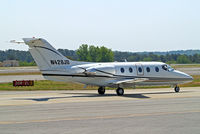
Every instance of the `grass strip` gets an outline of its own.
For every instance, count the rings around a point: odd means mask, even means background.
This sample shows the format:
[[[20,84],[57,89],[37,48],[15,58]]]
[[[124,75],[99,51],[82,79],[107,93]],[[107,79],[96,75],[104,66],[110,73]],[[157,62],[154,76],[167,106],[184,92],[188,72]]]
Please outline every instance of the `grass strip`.
[[[0,73],[0,76],[4,76],[15,75],[41,75],[41,72],[20,72],[18,73]]]

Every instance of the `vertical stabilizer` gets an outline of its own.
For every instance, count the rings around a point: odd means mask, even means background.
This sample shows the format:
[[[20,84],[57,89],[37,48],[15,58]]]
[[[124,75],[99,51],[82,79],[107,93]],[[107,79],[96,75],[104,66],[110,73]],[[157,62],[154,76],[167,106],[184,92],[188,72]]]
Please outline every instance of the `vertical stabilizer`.
[[[57,68],[59,67],[77,64],[79,63],[75,61],[72,61],[64,56],[58,51],[54,48],[45,40],[41,38],[23,38],[24,42],[29,46],[29,50],[31,54],[34,59],[40,70],[47,70],[51,68]]]

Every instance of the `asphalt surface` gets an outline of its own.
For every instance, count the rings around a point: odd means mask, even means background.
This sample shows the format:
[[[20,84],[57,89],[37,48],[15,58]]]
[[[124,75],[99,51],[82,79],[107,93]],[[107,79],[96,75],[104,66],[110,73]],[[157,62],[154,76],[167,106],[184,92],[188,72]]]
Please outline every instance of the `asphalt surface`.
[[[32,72],[40,72],[38,68],[39,67],[34,66],[32,67],[0,67],[0,74],[3,73],[17,73]]]
[[[200,75],[200,68],[198,67],[194,67],[190,68],[177,68],[177,70],[184,72],[190,75]]]
[[[190,133],[193,134],[199,134],[200,130],[200,87],[196,88],[182,88],[180,93],[174,93],[172,89],[168,88],[162,89],[149,89],[125,90],[125,96],[118,97],[113,90],[106,91],[107,94],[102,96],[96,94],[97,91],[90,91],[86,90],[78,91],[2,91],[0,93],[0,134],[47,134],[89,134],[100,133],[105,134],[109,133],[118,134],[135,134],[133,133],[139,134],[143,133],[152,134],[179,134],[177,133],[186,134]]]
[[[1,73],[0,79],[0,83],[13,82],[11,81],[20,80],[45,80],[42,75],[26,75],[28,74],[24,75],[3,75],[1,74],[6,74],[21,73],[38,73],[40,72],[38,68],[39,67],[0,67],[0,75]]]

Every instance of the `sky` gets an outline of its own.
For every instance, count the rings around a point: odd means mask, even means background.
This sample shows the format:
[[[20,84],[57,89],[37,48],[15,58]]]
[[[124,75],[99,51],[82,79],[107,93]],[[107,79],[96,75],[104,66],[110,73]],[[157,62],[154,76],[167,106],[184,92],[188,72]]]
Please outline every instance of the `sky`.
[[[188,49],[200,49],[200,0],[0,0],[0,50],[16,49],[19,50],[28,50],[27,46],[8,43],[11,40],[20,40],[25,37],[36,37],[45,39],[56,48],[69,49],[74,50],[78,49],[81,44],[85,44],[99,46],[104,46],[113,50],[134,52],[153,51],[187,50]]]

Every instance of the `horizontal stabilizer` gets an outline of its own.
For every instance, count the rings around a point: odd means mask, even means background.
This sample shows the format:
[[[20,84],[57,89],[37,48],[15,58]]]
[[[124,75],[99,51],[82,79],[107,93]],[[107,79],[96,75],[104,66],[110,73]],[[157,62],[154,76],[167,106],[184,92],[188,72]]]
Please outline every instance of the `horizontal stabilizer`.
[[[10,43],[23,44],[26,42],[22,41],[11,40]]]

